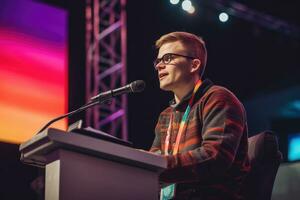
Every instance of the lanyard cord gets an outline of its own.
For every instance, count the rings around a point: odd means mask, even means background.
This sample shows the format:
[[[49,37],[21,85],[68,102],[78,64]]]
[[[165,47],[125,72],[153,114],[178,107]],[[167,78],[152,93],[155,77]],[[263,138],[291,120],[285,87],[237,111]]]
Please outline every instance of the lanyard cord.
[[[176,139],[175,145],[173,151],[173,155],[177,154],[179,150],[179,145],[182,134],[185,132],[187,125],[187,120],[194,100],[195,94],[199,88],[202,83],[202,81],[200,80],[198,80],[195,85],[192,96],[189,101],[189,103],[184,113],[182,120],[181,119],[179,130]],[[167,134],[165,142],[165,149],[164,154],[167,155],[168,155],[168,151],[170,143],[171,138],[170,138],[172,127],[173,122],[174,118],[173,113],[171,113],[169,125],[167,130]]]

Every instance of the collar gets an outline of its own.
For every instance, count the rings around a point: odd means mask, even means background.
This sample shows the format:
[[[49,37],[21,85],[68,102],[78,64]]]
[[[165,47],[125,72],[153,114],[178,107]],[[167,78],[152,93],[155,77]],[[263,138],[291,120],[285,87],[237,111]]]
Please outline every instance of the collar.
[[[195,98],[194,102],[195,102],[201,98],[208,89],[212,86],[213,86],[213,82],[211,80],[207,79],[205,79],[200,86],[198,90],[195,95]],[[189,99],[192,97],[194,87],[180,102],[176,104],[175,98],[172,99],[169,103],[170,106],[175,109],[179,109],[184,105],[188,104]]]

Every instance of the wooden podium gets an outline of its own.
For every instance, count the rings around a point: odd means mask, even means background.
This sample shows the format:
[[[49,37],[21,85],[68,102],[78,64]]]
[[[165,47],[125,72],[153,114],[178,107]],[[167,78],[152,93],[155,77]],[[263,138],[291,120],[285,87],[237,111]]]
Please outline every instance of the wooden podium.
[[[56,129],[51,128],[46,131],[33,137],[32,139],[20,145],[21,157],[21,161],[27,164],[46,168],[45,179],[45,200],[123,200],[158,199],[159,187],[158,177],[160,172],[166,168],[167,163],[161,156],[146,152],[141,151],[130,147],[88,136],[70,132],[66,132]]]

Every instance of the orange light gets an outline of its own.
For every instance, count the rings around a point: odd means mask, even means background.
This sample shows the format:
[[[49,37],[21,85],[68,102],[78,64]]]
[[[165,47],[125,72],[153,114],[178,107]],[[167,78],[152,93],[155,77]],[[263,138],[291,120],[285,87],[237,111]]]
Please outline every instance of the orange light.
[[[62,44],[52,43],[46,40],[38,39],[30,35],[21,34],[14,30],[6,29],[0,27],[0,141],[12,143],[21,143],[29,139],[45,124],[53,118],[68,111],[68,98],[67,61],[67,44]],[[67,119],[55,123],[53,127],[65,130],[67,126]]]

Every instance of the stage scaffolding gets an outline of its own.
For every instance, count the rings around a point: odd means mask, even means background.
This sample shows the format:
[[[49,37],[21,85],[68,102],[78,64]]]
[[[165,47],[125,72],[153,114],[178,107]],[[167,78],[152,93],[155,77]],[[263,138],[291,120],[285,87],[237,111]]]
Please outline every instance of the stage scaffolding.
[[[105,91],[125,85],[127,83],[126,64],[126,9],[125,11],[126,0],[86,0],[86,85],[86,102],[93,96]],[[127,124],[127,101],[126,94],[113,99],[112,101],[100,105],[88,110],[86,113],[86,124],[88,125],[128,141]]]

